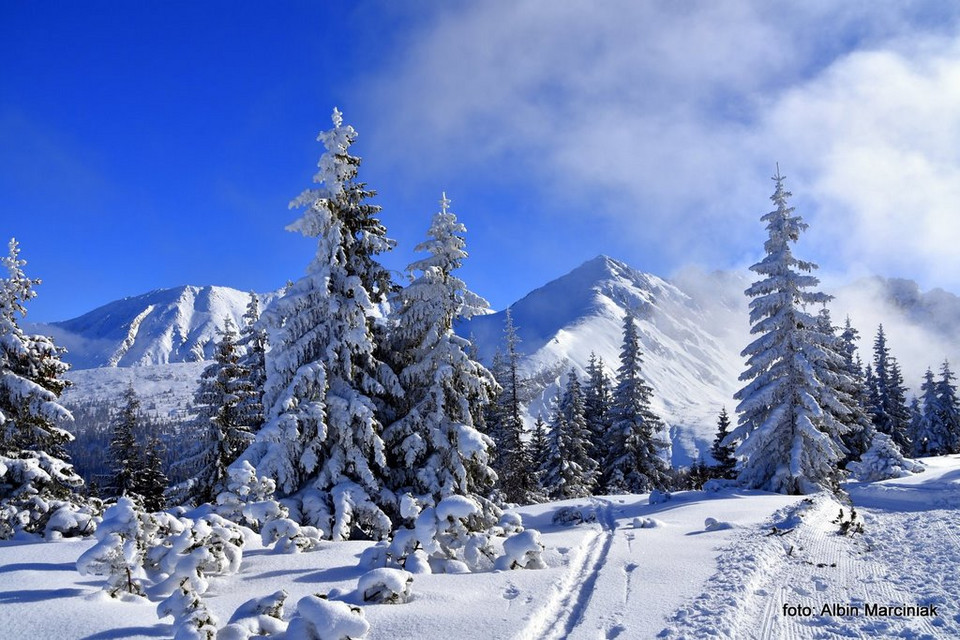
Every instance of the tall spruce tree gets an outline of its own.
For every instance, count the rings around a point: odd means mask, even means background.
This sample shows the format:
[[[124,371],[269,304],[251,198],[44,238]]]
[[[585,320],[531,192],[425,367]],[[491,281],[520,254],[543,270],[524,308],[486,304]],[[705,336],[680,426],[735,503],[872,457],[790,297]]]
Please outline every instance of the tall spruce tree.
[[[849,396],[850,401],[847,406],[849,413],[841,419],[847,429],[843,437],[843,443],[847,450],[846,461],[858,460],[870,447],[873,439],[874,428],[868,412],[869,393],[861,362],[858,355],[856,343],[859,339],[859,332],[852,326],[851,319],[847,317],[842,331],[839,336],[838,341],[844,364],[843,370],[850,382]]]
[[[954,383],[956,378],[950,367],[949,362],[945,360],[941,367],[941,376],[936,386],[936,396],[940,422],[943,426],[946,442],[946,452],[950,454],[960,453],[960,402],[957,395],[957,387]]]
[[[267,378],[263,401],[267,421],[243,457],[254,465],[259,473],[274,479],[282,496],[302,492],[304,520],[336,540],[348,537],[356,528],[376,538],[388,535],[392,525],[385,511],[392,507],[392,498],[384,491],[387,472],[380,411],[384,398],[403,395],[395,375],[375,354],[380,308],[392,287],[389,273],[376,258],[393,246],[377,216],[380,208],[368,201],[375,194],[357,179],[360,159],[349,152],[358,134],[343,122],[340,111],[333,109],[333,128],[317,137],[325,147],[314,182],[320,185],[301,194],[290,206],[304,209],[300,218],[286,228],[317,240],[317,251],[304,276],[292,285],[265,313],[271,350],[267,354]]]
[[[239,364],[240,354],[237,345],[237,335],[229,318],[225,318],[224,327],[216,347],[214,359],[202,372],[193,400],[197,414],[191,425],[197,436],[197,446],[192,456],[184,463],[185,471],[191,478],[185,497],[198,504],[215,502],[219,493],[225,490],[229,477],[227,469],[254,440],[253,428],[247,421],[250,416],[244,410],[243,400],[253,395],[246,369]]]
[[[873,375],[869,382],[869,412],[876,430],[889,436],[902,453],[909,454],[913,448],[909,439],[910,415],[906,400],[906,391],[898,362],[891,354],[887,342],[882,323],[878,328],[874,344],[874,358],[872,368]]]
[[[839,440],[841,430],[830,407],[834,401],[823,393],[829,382],[829,370],[822,361],[831,339],[818,327],[817,319],[804,310],[805,306],[825,304],[831,297],[814,290],[820,281],[810,274],[818,265],[794,257],[791,246],[807,226],[787,203],[791,194],[786,191],[778,168],[772,200],[776,208],[760,219],[767,223],[766,257],[749,268],[761,277],[745,291],[750,301],[751,333],[758,336],[741,354],[747,358],[747,369],[739,378],[747,383],[737,394],[738,427],[728,436],[727,442],[741,441],[736,453],[742,462],[739,480],[748,487],[790,494],[814,492],[823,489],[838,490],[839,483],[838,464],[842,456]]]
[[[717,426],[717,433],[711,448],[711,454],[716,463],[711,474],[715,477],[725,479],[734,479],[736,475],[736,468],[735,445],[731,443],[724,444],[731,425],[727,409],[723,407],[718,417]]]
[[[109,484],[110,494],[115,497],[139,496],[140,485],[139,481],[142,459],[141,449],[136,440],[136,434],[140,420],[140,399],[131,384],[122,395],[122,403],[119,411],[113,419],[109,447],[112,473]]]
[[[10,537],[20,530],[41,534],[59,501],[80,502],[79,491],[84,483],[68,461],[63,445],[74,438],[61,425],[72,422],[73,416],[58,400],[69,383],[62,377],[69,366],[61,360],[62,350],[48,337],[24,333],[17,319],[26,315],[26,303],[37,294],[32,288],[41,282],[26,276],[22,270],[26,262],[19,257],[19,244],[12,238],[9,244],[9,254],[0,260],[8,274],[0,280],[0,539]]]
[[[558,399],[555,412],[547,438],[548,449],[544,463],[542,483],[549,496],[555,499],[566,499],[589,496],[595,486],[598,472],[598,464],[589,454],[590,443],[589,432],[584,415],[584,401],[581,386],[575,371],[571,370],[565,389],[562,394],[558,391]]]
[[[503,500],[509,503],[525,504],[535,501],[537,496],[537,486],[535,474],[530,473],[532,462],[528,447],[523,439],[524,425],[522,417],[523,409],[521,399],[523,380],[519,371],[520,353],[518,348],[520,340],[513,322],[512,313],[508,307],[505,314],[503,341],[505,351],[496,353],[492,366],[492,372],[501,389],[488,411],[486,420],[488,432],[497,447],[493,465],[499,480],[499,487]]]
[[[617,382],[613,395],[610,417],[611,425],[607,432],[605,459],[603,465],[603,484],[605,491],[642,493],[655,489],[665,489],[668,482],[668,468],[660,453],[669,445],[661,436],[665,426],[650,406],[652,390],[643,379],[641,370],[642,360],[636,325],[632,313],[627,313],[624,319],[623,340]]]
[[[416,246],[415,250],[429,254],[407,267],[413,281],[396,296],[393,336],[394,365],[404,391],[399,418],[384,431],[392,477],[392,490],[429,498],[434,504],[451,495],[469,496],[485,506],[486,526],[495,524],[500,512],[486,500],[497,478],[490,466],[493,441],[478,431],[473,419],[491,399],[496,383],[491,373],[471,356],[469,342],[455,334],[453,328],[455,321],[483,313],[488,307],[487,302],[472,292],[455,273],[467,256],[463,235],[466,230],[449,208],[450,202],[444,193],[440,211],[433,218],[426,241]]]
[[[257,294],[250,291],[248,304],[243,317],[243,323],[236,346],[244,352],[237,362],[244,372],[244,383],[245,391],[240,399],[238,409],[241,416],[240,422],[248,426],[250,432],[255,434],[262,427],[264,420],[263,395],[266,379],[266,371],[267,331],[260,319],[261,313]]]
[[[605,371],[605,366],[602,358],[591,353],[586,370],[587,378],[584,388],[584,415],[587,425],[590,440],[588,452],[591,458],[599,462],[603,460],[605,452],[605,441],[610,425],[610,413],[612,402],[612,384]],[[597,479],[597,489],[603,490],[601,475]]]

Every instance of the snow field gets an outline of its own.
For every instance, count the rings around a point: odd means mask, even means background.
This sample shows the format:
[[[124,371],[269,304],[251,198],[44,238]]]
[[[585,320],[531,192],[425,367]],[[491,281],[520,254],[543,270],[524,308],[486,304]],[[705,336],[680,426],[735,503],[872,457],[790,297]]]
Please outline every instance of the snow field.
[[[925,473],[874,484],[850,483],[849,488],[866,533],[841,537],[836,519],[842,507],[848,518],[851,509],[822,494],[805,503],[802,497],[732,490],[674,493],[671,500],[651,505],[647,496],[626,495],[583,499],[517,508],[527,527],[541,530],[546,568],[466,574],[420,574],[413,576],[410,600],[403,604],[369,605],[356,589],[367,570],[358,566],[359,557],[371,542],[324,542],[314,552],[279,555],[254,538],[246,548],[239,574],[212,578],[203,602],[223,625],[245,601],[287,590],[286,619],[290,618],[300,599],[317,593],[362,608],[371,639],[456,637],[460,640],[500,638],[777,638],[794,639],[844,637],[960,638],[960,578],[955,570],[960,564],[960,456],[924,459]],[[155,607],[161,596],[147,589],[148,601],[120,602],[104,595],[102,578],[77,574],[74,562],[94,542],[65,540],[45,543],[6,542],[0,545],[0,624],[4,638],[167,638],[173,635],[172,618],[156,619]],[[784,603],[820,609],[823,604],[925,604],[938,606],[938,617],[785,616]],[[552,523],[554,515],[563,508],[595,514],[595,521],[575,526]],[[706,530],[709,518],[734,525],[728,529]]]

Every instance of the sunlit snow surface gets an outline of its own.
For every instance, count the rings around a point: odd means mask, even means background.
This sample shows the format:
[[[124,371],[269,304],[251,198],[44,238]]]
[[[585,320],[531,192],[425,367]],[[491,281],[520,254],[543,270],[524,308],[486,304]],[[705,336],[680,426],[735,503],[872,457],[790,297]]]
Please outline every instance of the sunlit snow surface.
[[[843,506],[824,495],[807,502],[800,497],[729,490],[716,493],[685,492],[652,506],[646,496],[610,496],[520,508],[526,525],[542,530],[548,568],[459,575],[416,575],[410,603],[396,605],[362,605],[372,638],[694,638],[919,637],[960,638],[960,513],[960,456],[924,459],[927,471],[908,478],[848,487],[867,528],[863,535],[840,536],[834,520]],[[172,636],[171,619],[157,620],[154,602],[140,604],[112,601],[100,591],[100,580],[79,576],[73,563],[90,542],[67,541],[44,543],[0,543],[0,626],[4,638],[152,638]],[[223,623],[246,600],[287,589],[291,608],[304,594],[334,592],[334,598],[357,604],[358,558],[369,542],[326,543],[318,551],[297,555],[279,555],[255,545],[246,549],[240,574],[214,579],[204,599]],[[820,609],[823,604],[930,604],[938,606],[938,617],[785,617],[782,612],[784,602]],[[553,513],[571,505],[596,521],[576,526],[552,525]],[[732,525],[707,531],[707,517]]]

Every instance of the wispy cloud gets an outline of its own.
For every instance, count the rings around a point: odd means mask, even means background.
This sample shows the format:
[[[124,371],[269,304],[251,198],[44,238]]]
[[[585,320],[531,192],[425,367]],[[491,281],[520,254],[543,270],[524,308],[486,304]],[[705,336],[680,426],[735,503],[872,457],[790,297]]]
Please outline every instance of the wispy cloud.
[[[377,116],[370,138],[403,176],[414,182],[453,171],[474,171],[480,181],[530,184],[557,213],[615,221],[616,243],[633,236],[639,248],[666,253],[677,266],[690,259],[718,267],[742,262],[760,250],[758,216],[766,210],[774,161],[783,162],[810,228],[814,257],[836,272],[857,264],[870,271],[922,277],[926,284],[960,287],[960,228],[950,213],[960,194],[960,60],[955,11],[936,3],[771,3],[767,2],[605,3],[506,2],[453,5],[411,36],[407,50],[363,87]]]

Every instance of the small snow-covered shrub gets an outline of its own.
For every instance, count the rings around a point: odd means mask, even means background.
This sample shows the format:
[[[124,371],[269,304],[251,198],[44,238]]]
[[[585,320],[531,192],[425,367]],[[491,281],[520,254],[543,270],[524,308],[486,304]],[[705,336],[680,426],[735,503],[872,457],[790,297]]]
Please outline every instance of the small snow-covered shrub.
[[[217,618],[210,612],[193,586],[189,578],[183,578],[175,591],[158,605],[157,614],[161,619],[171,615],[174,619],[175,630],[174,640],[214,640],[217,636]]]
[[[903,477],[923,471],[924,467],[920,464],[911,460],[904,458],[899,449],[888,434],[875,432],[869,449],[863,453],[860,460],[847,464],[847,469],[852,474],[854,478],[862,482],[871,482],[893,478]]]
[[[298,601],[296,614],[291,619],[284,637],[288,640],[353,640],[363,637],[369,631],[369,623],[365,620],[362,609],[339,601],[331,601],[321,596],[307,596]]]
[[[423,508],[417,517],[413,529],[403,528],[396,531],[393,540],[388,548],[388,556],[407,570],[408,561],[412,566],[408,569],[426,573],[427,565],[433,573],[461,573],[465,570],[476,571],[492,568],[496,553],[493,548],[492,537],[500,531],[483,527],[484,518],[482,506],[471,498],[455,495],[444,499],[435,507]]]
[[[511,512],[504,512],[500,517],[498,525],[504,534],[507,535],[518,533],[524,530],[522,519],[518,514]]]
[[[541,555],[544,549],[539,531],[532,529],[528,529],[506,539],[503,544],[504,555],[497,559],[496,568],[503,570],[522,568],[531,569],[542,569],[546,567]]]
[[[717,492],[724,489],[735,488],[739,485],[736,480],[717,478],[713,478],[705,482],[702,487],[701,490],[705,492]]]
[[[321,545],[321,532],[315,527],[301,526],[292,520],[284,518],[267,521],[261,531],[262,542],[264,546],[274,545],[275,550],[284,553],[296,553],[313,550]]]
[[[142,511],[132,499],[123,496],[105,512],[101,523],[96,532],[97,543],[81,555],[77,562],[77,569],[81,575],[100,575],[108,577],[105,588],[112,597],[120,597],[124,594],[143,595],[142,580],[145,576],[143,564],[150,543],[149,538],[156,528],[149,515]]]
[[[654,490],[650,492],[648,500],[648,504],[653,505],[660,504],[668,501],[672,499],[672,494],[668,492],[664,491]]]
[[[286,630],[287,624],[283,619],[285,602],[288,595],[284,589],[268,596],[249,600],[240,606],[231,617],[228,624],[217,633],[217,640],[247,640],[255,636],[269,636],[279,634]]]
[[[255,468],[248,461],[244,460],[231,465],[228,469],[229,478],[226,491],[220,493],[217,498],[216,510],[219,515],[232,521],[249,527],[257,533],[267,521],[288,517],[288,510],[273,498],[276,486],[272,479],[258,476]]]
[[[596,522],[597,518],[595,510],[590,508],[570,507],[564,507],[557,510],[552,519],[553,524],[568,526],[575,526],[587,523]]]
[[[188,581],[192,589],[200,594],[205,593],[208,587],[207,577],[236,573],[240,568],[244,535],[239,526],[215,514],[208,514],[194,522],[185,518],[179,519],[179,530],[158,542],[148,551],[148,566],[169,577],[158,586],[161,591],[168,591],[176,585],[181,585],[184,579]]]
[[[92,534],[95,528],[94,518],[99,515],[100,507],[98,502],[85,503],[74,491],[83,485],[83,480],[74,470],[71,464],[42,451],[22,450],[14,456],[0,455],[0,539],[7,539],[19,532],[46,535],[50,538]],[[52,527],[49,522],[54,516],[58,516]]]
[[[378,604],[397,604],[407,602],[411,597],[410,587],[413,581],[413,577],[409,571],[391,568],[379,568],[366,573],[359,578],[357,590],[363,601]]]
[[[334,540],[348,540],[355,529],[374,540],[382,540],[388,538],[392,530],[392,522],[361,486],[352,482],[341,482],[332,488],[330,495],[333,517],[330,537]],[[322,528],[318,522],[317,527]]]

